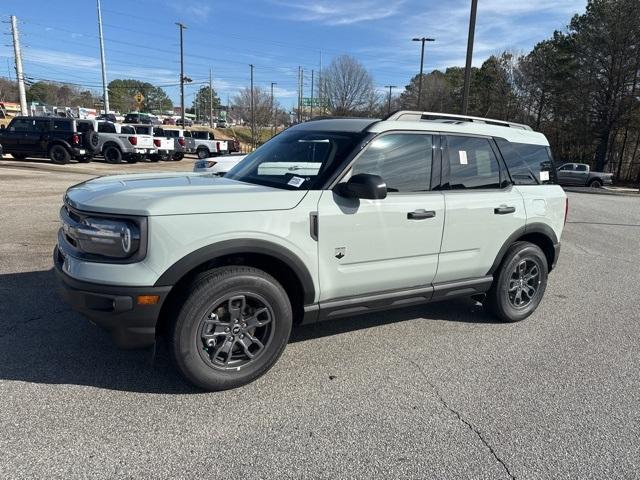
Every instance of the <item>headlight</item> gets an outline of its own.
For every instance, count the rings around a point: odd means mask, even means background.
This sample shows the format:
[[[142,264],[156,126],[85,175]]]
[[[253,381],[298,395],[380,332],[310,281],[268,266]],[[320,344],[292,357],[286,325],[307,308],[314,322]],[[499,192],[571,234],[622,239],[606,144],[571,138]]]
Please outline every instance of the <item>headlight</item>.
[[[98,261],[102,258],[106,260],[111,259],[117,261],[136,261],[144,257],[144,238],[146,230],[146,218],[113,218],[97,216],[62,207],[60,214],[62,222],[62,234],[67,245],[79,256],[85,256]]]
[[[138,250],[140,243],[140,230],[135,224],[126,221],[87,217],[76,227],[77,239],[79,249],[86,253],[101,255],[114,258],[126,258],[130,256]]]

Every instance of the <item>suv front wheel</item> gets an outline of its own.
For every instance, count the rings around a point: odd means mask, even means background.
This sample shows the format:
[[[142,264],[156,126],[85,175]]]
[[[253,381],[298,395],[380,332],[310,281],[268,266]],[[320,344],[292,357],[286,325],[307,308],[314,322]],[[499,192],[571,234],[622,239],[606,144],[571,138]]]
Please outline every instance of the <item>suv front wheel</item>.
[[[546,288],[548,272],[547,258],[538,246],[528,242],[521,241],[515,243],[508,249],[496,274],[494,281],[485,301],[485,306],[496,316],[501,320],[507,322],[514,322],[522,320],[532,314],[538,306],[544,294]]]
[[[227,266],[214,269],[196,278],[188,289],[169,333],[169,348],[180,372],[195,385],[207,390],[224,390],[245,385],[267,372],[279,358],[287,344],[292,326],[292,308],[285,290],[272,276],[256,268],[240,266]]]

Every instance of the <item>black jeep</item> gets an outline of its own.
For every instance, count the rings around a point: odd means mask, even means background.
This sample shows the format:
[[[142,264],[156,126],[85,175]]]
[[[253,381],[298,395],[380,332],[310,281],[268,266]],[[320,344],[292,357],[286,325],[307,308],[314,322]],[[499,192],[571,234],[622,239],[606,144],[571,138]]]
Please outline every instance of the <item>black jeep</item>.
[[[65,164],[74,159],[83,163],[89,162],[97,151],[99,140],[97,133],[92,131],[78,132],[76,121],[72,118],[18,116],[13,119],[6,128],[2,127],[0,131],[0,142],[3,152],[11,154],[14,158],[22,160],[28,157],[42,157],[51,159],[54,164]]]

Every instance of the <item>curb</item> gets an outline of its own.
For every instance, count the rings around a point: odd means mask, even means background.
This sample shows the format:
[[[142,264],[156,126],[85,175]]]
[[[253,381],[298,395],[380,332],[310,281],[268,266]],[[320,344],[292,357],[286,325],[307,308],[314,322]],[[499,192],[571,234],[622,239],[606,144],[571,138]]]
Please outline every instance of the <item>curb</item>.
[[[562,187],[565,192],[588,194],[601,195],[620,196],[633,197],[640,198],[640,192],[624,191],[621,192],[609,190],[605,188],[578,187],[577,187]]]

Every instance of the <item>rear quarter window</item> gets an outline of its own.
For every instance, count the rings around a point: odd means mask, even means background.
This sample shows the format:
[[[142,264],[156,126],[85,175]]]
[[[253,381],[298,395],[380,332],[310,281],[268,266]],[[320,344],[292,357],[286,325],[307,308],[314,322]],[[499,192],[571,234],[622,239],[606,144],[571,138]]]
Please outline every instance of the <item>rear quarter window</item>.
[[[553,184],[557,183],[556,171],[549,146],[520,143],[513,143],[501,138],[495,139],[504,160],[515,185],[521,185]]]

